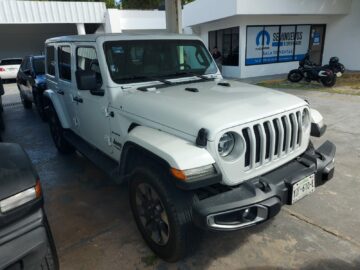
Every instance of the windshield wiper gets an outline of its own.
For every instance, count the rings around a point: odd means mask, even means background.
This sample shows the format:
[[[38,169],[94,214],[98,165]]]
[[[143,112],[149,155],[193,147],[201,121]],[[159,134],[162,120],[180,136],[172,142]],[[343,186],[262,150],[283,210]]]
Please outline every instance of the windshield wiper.
[[[152,76],[148,76],[134,75],[135,76],[130,76],[123,78],[119,79],[122,81],[122,80],[126,81],[141,80],[153,81],[158,81],[165,84],[172,85],[173,83],[165,79],[161,79],[157,77]]]
[[[192,76],[200,78],[204,80],[209,80],[207,81],[214,80],[213,78],[210,78],[204,75],[197,74],[193,72],[181,71],[182,72],[177,72],[173,74],[168,75],[171,76],[171,75],[180,76]]]

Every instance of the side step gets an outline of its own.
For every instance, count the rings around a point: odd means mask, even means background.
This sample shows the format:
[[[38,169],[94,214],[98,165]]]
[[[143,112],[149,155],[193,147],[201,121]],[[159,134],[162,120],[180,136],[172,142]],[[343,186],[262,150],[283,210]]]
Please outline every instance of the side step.
[[[71,131],[65,131],[64,134],[65,139],[76,148],[78,152],[79,152],[101,169],[111,178],[117,183],[121,183],[119,171],[119,163],[115,161],[106,155],[96,148],[95,148],[77,135]]]

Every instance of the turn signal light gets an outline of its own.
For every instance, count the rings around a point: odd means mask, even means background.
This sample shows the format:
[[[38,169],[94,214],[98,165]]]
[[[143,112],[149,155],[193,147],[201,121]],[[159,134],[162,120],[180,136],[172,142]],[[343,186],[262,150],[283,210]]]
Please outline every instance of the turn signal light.
[[[178,169],[172,168],[171,167],[171,171],[170,169],[172,175],[176,178],[180,180],[185,181],[187,177],[186,176],[184,172],[184,171]]]
[[[208,177],[213,175],[217,173],[213,165],[211,164],[212,165],[208,165],[200,167],[184,170],[180,170],[175,168],[171,168],[170,171],[173,176],[179,180],[183,181],[187,181],[191,182],[195,181],[200,180],[205,177]]]

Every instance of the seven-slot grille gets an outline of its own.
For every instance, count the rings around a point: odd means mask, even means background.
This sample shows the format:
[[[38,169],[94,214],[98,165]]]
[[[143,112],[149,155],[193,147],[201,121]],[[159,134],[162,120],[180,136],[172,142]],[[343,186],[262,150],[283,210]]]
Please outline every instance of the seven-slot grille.
[[[268,162],[270,162],[287,154],[295,150],[301,146],[303,132],[302,125],[302,111],[298,111],[290,114],[280,116],[271,120],[268,120],[242,129],[242,134],[245,140],[245,152],[244,167],[248,169],[252,169],[263,165]]]

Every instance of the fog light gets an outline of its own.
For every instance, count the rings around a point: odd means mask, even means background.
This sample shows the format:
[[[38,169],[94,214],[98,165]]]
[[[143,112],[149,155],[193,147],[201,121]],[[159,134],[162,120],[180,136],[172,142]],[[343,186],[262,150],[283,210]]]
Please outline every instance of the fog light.
[[[207,222],[209,226],[214,229],[225,230],[232,230],[250,226],[263,221],[268,218],[268,211],[267,207],[260,205],[256,205],[241,209],[232,210],[225,212],[215,214],[207,216]]]

